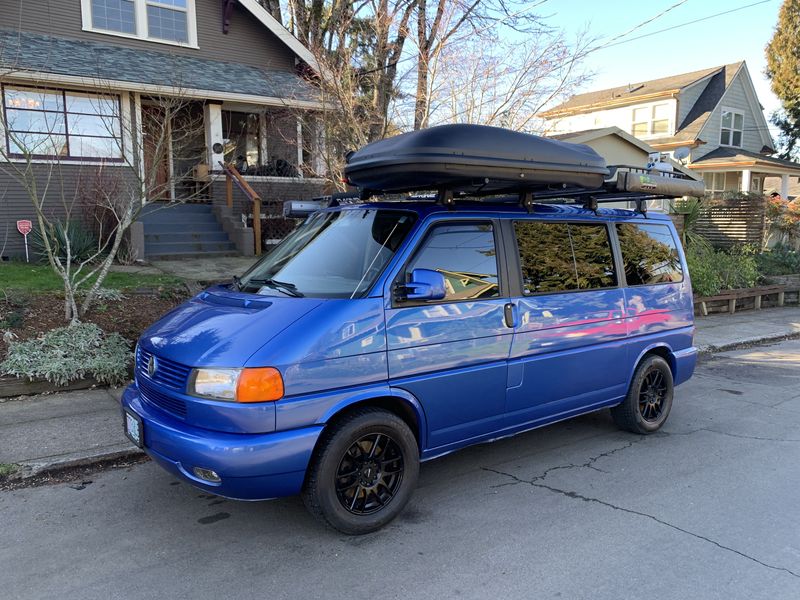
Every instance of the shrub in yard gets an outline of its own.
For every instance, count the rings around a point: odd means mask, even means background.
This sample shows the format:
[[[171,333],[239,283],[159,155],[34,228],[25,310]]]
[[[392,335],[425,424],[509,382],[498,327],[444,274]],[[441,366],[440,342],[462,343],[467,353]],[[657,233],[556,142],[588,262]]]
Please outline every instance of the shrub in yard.
[[[687,261],[693,289],[697,295],[712,296],[723,290],[753,287],[758,281],[759,275],[755,256],[745,249],[734,249],[730,251],[717,250],[710,248],[690,248],[687,254]]]
[[[123,383],[127,378],[132,356],[129,342],[117,333],[104,333],[97,325],[90,323],[80,323],[71,326],[50,330],[36,339],[18,342],[13,342],[9,345],[8,356],[0,365],[0,373],[32,378],[42,378],[57,385],[64,385],[74,380],[91,377],[102,383],[116,384]]]
[[[800,274],[800,252],[793,250],[792,248],[782,244],[775,245],[775,247],[756,256],[757,263],[759,271],[762,275],[770,275],[774,276],[796,274]]]
[[[67,245],[68,239],[72,264],[83,262],[92,257],[98,250],[98,242],[96,236],[79,221],[71,221],[65,225],[58,221],[48,233],[48,237],[53,253],[59,257],[62,261],[66,263]],[[34,227],[31,237],[31,246],[34,252],[47,261],[47,254],[42,233]]]

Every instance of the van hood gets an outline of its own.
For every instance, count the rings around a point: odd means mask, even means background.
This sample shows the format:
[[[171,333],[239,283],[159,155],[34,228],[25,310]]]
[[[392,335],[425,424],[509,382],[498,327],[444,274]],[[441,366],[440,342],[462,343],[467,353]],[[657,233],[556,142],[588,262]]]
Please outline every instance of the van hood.
[[[263,296],[235,292],[224,286],[216,286],[205,291],[168,313],[144,332],[138,342],[143,348],[158,355],[190,367],[239,367],[244,365],[253,354],[283,330],[325,302],[325,299]]]

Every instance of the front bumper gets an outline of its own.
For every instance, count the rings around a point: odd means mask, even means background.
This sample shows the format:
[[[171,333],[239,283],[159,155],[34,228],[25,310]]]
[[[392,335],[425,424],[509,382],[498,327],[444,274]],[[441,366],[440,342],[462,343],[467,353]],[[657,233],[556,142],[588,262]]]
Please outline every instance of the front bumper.
[[[239,500],[259,500],[294,495],[300,492],[312,452],[323,427],[317,426],[265,434],[240,434],[212,431],[191,426],[142,401],[136,385],[132,384],[123,393],[121,405],[137,414],[143,421],[143,440],[145,452],[165,469],[182,479],[210,493]],[[222,482],[210,483],[193,475],[194,467],[214,470],[220,477]]]

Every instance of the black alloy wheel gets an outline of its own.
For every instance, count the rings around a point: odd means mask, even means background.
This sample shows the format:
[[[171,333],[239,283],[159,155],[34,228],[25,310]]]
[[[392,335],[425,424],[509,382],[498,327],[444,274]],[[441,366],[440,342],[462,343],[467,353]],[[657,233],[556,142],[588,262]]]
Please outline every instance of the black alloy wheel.
[[[419,469],[419,450],[416,438],[407,424],[397,415],[386,410],[371,407],[357,409],[341,417],[326,427],[316,449],[307,474],[302,494],[304,502],[311,513],[339,531],[352,535],[369,533],[387,524],[400,513],[410,498],[416,485]]]
[[[344,508],[355,515],[364,515],[374,513],[388,504],[394,497],[402,482],[404,467],[403,455],[400,446],[388,435],[379,433],[365,435],[352,444],[347,450],[341,460],[336,476],[337,485],[336,490],[338,498]]]
[[[651,354],[646,356],[637,367],[632,378],[628,392],[622,403],[612,408],[611,413],[616,424],[622,429],[641,434],[645,434],[654,432],[661,428],[668,418],[672,406],[674,386],[671,368],[663,357]]]

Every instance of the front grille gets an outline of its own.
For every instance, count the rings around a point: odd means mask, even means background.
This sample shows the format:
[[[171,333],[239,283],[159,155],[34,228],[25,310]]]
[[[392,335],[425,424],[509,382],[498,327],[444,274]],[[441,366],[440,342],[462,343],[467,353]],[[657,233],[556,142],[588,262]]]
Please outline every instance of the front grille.
[[[187,410],[186,404],[184,400],[175,397],[158,389],[147,378],[141,377],[138,380],[138,386],[141,397],[147,402],[163,410],[181,418],[185,418]]]
[[[136,380],[141,395],[144,401],[180,418],[185,418],[187,411],[186,402],[173,392],[185,393],[187,383],[191,368],[165,358],[156,356],[156,369],[152,377],[148,374],[148,366],[152,353],[139,347],[136,356]]]
[[[179,391],[182,393],[185,391],[191,368],[171,360],[158,356],[156,357],[157,367],[154,374],[151,378],[148,373],[148,366],[152,353],[139,347],[137,351],[136,363],[137,365],[137,373],[149,379],[154,382]]]

